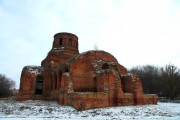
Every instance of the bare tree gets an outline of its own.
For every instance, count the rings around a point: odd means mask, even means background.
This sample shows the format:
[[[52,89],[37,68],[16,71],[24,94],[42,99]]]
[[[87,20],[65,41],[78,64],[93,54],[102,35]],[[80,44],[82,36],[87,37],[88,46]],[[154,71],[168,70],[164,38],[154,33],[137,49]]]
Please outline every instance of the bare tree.
[[[0,97],[7,97],[13,95],[13,91],[15,88],[15,81],[12,80],[8,78],[4,75],[0,74]]]
[[[130,69],[130,72],[138,75],[142,81],[143,87],[144,92],[147,93],[156,93],[156,94],[161,92],[160,87],[160,79],[159,68],[152,65],[147,65],[143,66],[139,66],[133,67],[134,68]]]
[[[145,93],[154,93],[159,95],[157,96],[165,97],[169,97],[172,99],[173,99],[179,95],[180,95],[180,70],[175,66],[171,64],[169,64],[164,67],[159,68],[159,67],[154,66],[150,65],[142,66],[137,66],[130,69],[129,72],[137,74],[141,79],[142,81],[143,89]]]
[[[165,92],[168,94],[166,95],[172,98],[170,99],[174,99],[177,95],[178,93],[177,92],[178,84],[176,83],[179,83],[180,77],[180,72],[178,68],[172,64],[168,64],[170,65],[167,65],[163,68],[161,68],[161,72],[164,83],[164,86]]]

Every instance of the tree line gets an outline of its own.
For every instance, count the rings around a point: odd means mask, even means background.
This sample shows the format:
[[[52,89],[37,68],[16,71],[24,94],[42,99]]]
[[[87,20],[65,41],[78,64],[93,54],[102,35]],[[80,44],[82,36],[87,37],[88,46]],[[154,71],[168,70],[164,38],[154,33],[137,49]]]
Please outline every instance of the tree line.
[[[12,96],[15,89],[15,81],[11,80],[11,79],[6,77],[5,75],[1,74],[0,75],[0,97],[7,97]]]
[[[140,78],[141,79],[144,92],[144,93],[151,94],[156,94],[160,97],[164,97],[173,99],[177,97],[180,97],[180,69],[174,65],[173,64],[169,64],[162,67],[160,67],[152,65],[137,66],[130,69],[129,72],[133,74],[137,74]]]

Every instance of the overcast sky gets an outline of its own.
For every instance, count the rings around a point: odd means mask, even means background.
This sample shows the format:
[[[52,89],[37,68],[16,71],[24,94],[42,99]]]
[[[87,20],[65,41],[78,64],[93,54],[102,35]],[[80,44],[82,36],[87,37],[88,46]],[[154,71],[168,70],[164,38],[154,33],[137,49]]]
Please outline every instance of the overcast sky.
[[[16,86],[19,87],[20,77],[22,68],[27,65],[40,65],[41,61],[45,58],[52,46],[53,38],[53,34],[60,32],[68,32],[76,34],[79,38],[79,51],[82,52],[94,49],[95,44],[99,50],[104,50],[110,53],[116,57],[120,64],[124,65],[127,69],[137,65],[144,65],[148,64],[162,66],[166,64],[171,63],[179,67],[180,67],[180,45],[178,39],[180,42],[180,0],[0,0],[0,73],[3,74],[16,81]]]

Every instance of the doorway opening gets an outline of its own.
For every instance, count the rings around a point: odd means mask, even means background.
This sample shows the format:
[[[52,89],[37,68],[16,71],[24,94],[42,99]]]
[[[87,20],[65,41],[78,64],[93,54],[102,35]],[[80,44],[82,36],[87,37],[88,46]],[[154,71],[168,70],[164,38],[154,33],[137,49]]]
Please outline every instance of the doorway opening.
[[[42,76],[37,76],[36,83],[35,94],[38,95],[42,95],[43,93],[43,85],[44,77]]]

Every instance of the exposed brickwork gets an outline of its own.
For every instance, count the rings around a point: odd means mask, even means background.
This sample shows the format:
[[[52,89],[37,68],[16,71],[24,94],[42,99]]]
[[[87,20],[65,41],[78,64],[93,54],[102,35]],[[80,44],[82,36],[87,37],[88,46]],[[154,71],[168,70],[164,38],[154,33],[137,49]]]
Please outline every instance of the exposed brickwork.
[[[21,77],[20,88],[18,99],[19,100],[39,99],[46,100],[56,100],[59,104],[72,106],[78,110],[83,110],[87,109],[100,107],[115,106],[147,104],[157,104],[157,95],[147,95],[143,94],[143,91],[141,81],[137,75],[128,74],[126,68],[119,64],[115,57],[108,53],[104,51],[89,51],[79,54],[78,45],[78,38],[76,35],[69,33],[58,33],[54,35],[53,46],[47,56],[42,62],[40,67],[31,66],[27,66],[23,68]]]

